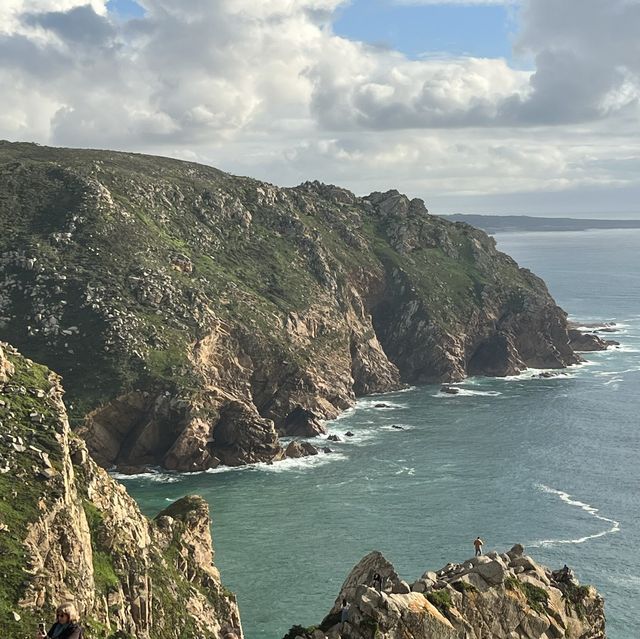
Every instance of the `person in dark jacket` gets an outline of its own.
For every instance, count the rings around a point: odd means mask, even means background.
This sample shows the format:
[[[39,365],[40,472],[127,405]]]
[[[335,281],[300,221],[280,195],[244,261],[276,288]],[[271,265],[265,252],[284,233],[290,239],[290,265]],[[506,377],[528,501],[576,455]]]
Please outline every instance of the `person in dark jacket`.
[[[78,614],[75,606],[71,601],[58,606],[56,613],[56,621],[45,635],[40,628],[35,639],[83,639],[83,629],[78,623]]]

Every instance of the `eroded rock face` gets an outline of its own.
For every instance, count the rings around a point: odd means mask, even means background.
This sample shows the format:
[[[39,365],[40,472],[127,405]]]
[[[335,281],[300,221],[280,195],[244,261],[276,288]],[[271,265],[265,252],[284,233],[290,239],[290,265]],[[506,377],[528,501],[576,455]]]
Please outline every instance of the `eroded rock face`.
[[[555,305],[542,281],[497,250],[491,237],[465,224],[449,222],[429,214],[423,202],[392,190],[360,198],[339,187],[310,182],[288,190],[189,163],[129,154],[58,149],[0,142],[0,215],[7,232],[0,237],[0,336],[63,374],[75,420],[92,453],[102,466],[156,464],[179,470],[205,469],[220,463],[233,465],[277,459],[283,454],[275,433],[307,436],[354,403],[357,395],[395,390],[406,384],[459,381],[468,374],[509,375],[528,367],[560,368],[580,361],[570,345],[565,313]]]
[[[581,586],[567,567],[553,573],[524,554],[522,546],[516,545],[507,553],[492,553],[457,564],[450,564],[437,571],[428,571],[411,586],[401,580],[389,562],[378,552],[370,553],[349,574],[332,609],[313,635],[300,628],[298,635],[303,639],[484,639],[606,639],[603,600],[592,587]],[[340,612],[343,598],[349,603],[348,622],[340,623]],[[381,588],[371,580],[375,571],[383,576]]]
[[[22,582],[11,579],[0,584],[3,601],[12,602],[21,621],[4,620],[7,636],[20,636],[42,619],[52,619],[55,606],[68,599],[77,603],[84,624],[91,627],[91,637],[106,639],[118,632],[141,639],[216,639],[230,633],[243,637],[235,596],[224,589],[214,565],[208,505],[198,497],[185,497],[167,508],[153,522],[144,517],[129,494],[89,457],[85,443],[70,432],[58,376],[20,356],[14,349],[3,344],[0,348],[0,368],[8,377],[0,383],[0,419],[4,425],[0,437],[0,455],[7,467],[0,474],[0,494],[12,497],[7,526],[2,520],[2,538],[4,558],[24,578]]]

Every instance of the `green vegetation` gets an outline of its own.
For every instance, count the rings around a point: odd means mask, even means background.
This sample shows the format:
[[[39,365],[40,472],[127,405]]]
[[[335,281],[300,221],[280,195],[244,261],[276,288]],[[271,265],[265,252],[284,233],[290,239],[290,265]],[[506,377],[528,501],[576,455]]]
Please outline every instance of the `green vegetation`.
[[[452,586],[454,589],[461,593],[473,593],[478,592],[477,588],[472,584],[465,581],[460,580],[453,583]]]
[[[57,414],[54,406],[48,398],[36,396],[39,390],[44,395],[50,389],[49,372],[45,367],[32,363],[20,356],[5,353],[16,370],[9,383],[4,388],[0,385],[0,421],[3,425],[2,435],[16,437],[16,445],[20,446],[18,438],[23,441],[25,449],[19,452],[5,439],[2,443],[4,459],[9,459],[12,467],[11,472],[0,474],[0,522],[8,529],[0,532],[0,576],[2,583],[0,590],[0,618],[6,620],[5,629],[7,636],[21,637],[23,633],[31,635],[39,620],[29,611],[18,608],[17,603],[22,597],[28,584],[25,573],[27,556],[23,544],[31,525],[39,516],[38,503],[47,503],[61,491],[60,478],[46,480],[34,473],[33,466],[42,467],[39,454],[28,446],[47,452],[53,468],[59,472],[61,468],[61,459],[54,426]],[[40,421],[32,423],[31,414],[37,414]],[[22,619],[16,622],[12,612],[18,612]]]
[[[562,586],[563,593],[565,597],[565,604],[567,607],[572,606],[580,619],[585,618],[587,610],[583,601],[590,595],[590,586],[586,585],[582,585],[578,586],[570,582],[565,582]]]
[[[293,625],[289,630],[283,638],[284,639],[294,639],[297,637],[310,637],[313,632],[317,627],[317,626],[304,627],[300,625]]]
[[[92,552],[94,575],[94,579],[97,592],[103,595],[107,594],[112,590],[117,589],[120,584],[120,580],[114,568],[112,553],[101,547],[101,538],[104,533],[104,519],[102,514],[92,503],[85,500],[83,505],[91,533]]]
[[[425,594],[427,600],[441,612],[446,615],[447,612],[453,605],[451,594],[448,590],[443,588],[443,589],[433,591]]]
[[[505,585],[512,590],[519,590],[525,597],[529,605],[535,610],[540,613],[544,613],[549,596],[545,589],[526,582],[521,581],[514,576],[510,576],[505,579]]]

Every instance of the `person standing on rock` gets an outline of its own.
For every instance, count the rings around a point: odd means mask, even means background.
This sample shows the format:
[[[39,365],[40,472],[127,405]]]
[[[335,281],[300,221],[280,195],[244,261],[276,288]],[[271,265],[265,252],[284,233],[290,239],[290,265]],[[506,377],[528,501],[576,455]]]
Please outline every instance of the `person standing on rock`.
[[[382,590],[382,579],[381,575],[377,572],[373,574],[372,584],[373,582],[373,588],[379,591],[380,593]]]
[[[483,555],[482,554],[482,550],[483,542],[479,536],[473,542],[475,549],[475,556]]]
[[[342,600],[342,605],[340,611],[341,627],[341,631],[345,629],[345,624],[347,623],[348,619],[350,606],[344,597]]]

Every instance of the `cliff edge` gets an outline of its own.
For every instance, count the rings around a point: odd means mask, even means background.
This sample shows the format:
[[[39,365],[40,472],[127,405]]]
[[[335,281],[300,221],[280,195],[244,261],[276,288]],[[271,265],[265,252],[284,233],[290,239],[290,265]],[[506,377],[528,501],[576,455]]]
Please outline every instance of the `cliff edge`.
[[[397,389],[402,385],[460,380],[467,375],[511,375],[528,367],[561,368],[581,361],[568,341],[566,314],[557,306],[541,280],[496,249],[495,241],[479,230],[430,215],[422,200],[392,190],[359,197],[342,188],[311,181],[289,189],[224,173],[213,168],[164,158],[105,151],[62,149],[0,141],[0,338],[63,375],[73,427],[84,437],[95,460],[103,466],[158,465],[182,471],[277,460],[285,455],[278,435],[312,436],[325,431],[321,421],[336,417],[360,395]]]
[[[67,600],[75,600],[88,636],[94,639],[159,639],[242,638],[242,631],[235,597],[223,588],[218,571],[214,566],[208,504],[198,497],[186,497],[168,507],[152,521],[143,516],[127,491],[91,460],[84,442],[70,432],[59,378],[47,369],[25,358],[9,345],[0,342],[0,576],[0,617],[3,621],[3,636],[18,639],[33,637],[38,621],[52,620],[56,605]]]
[[[500,554],[494,552],[456,564],[449,564],[440,570],[426,572],[411,585],[400,578],[391,564],[378,552],[372,552],[360,561],[349,574],[331,611],[319,626],[310,628],[292,627],[284,639],[591,639],[606,639],[603,598],[592,587],[580,585],[568,567],[553,572],[537,563],[524,553],[522,545],[515,545],[510,551]],[[347,621],[340,621],[343,598],[348,602]],[[382,583],[373,580],[376,572],[382,577]]]

